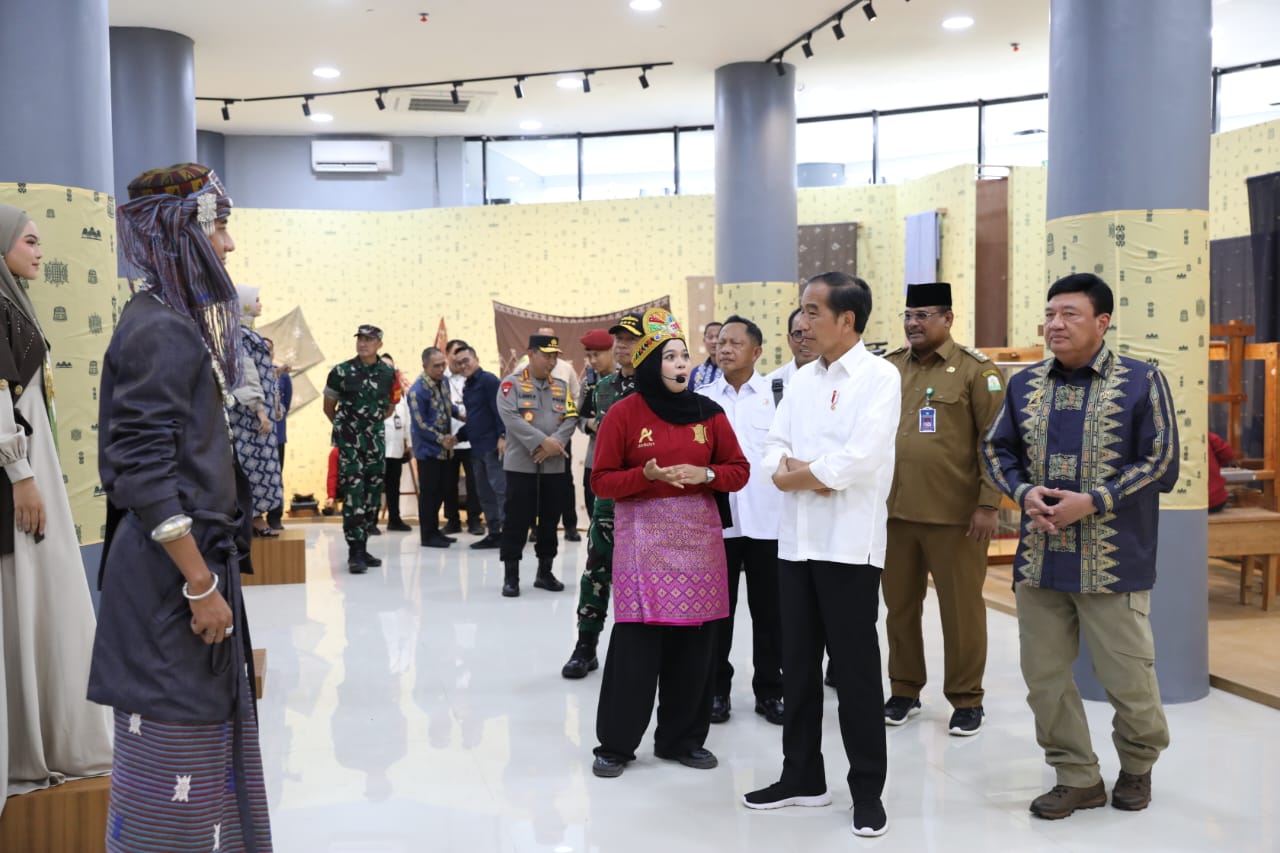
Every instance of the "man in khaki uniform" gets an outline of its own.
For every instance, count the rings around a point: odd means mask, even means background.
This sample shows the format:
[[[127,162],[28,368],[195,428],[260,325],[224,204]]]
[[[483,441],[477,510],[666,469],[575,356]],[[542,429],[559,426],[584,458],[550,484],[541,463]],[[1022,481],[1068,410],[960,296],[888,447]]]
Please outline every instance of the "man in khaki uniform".
[[[885,704],[885,724],[899,726],[921,711],[919,695],[927,680],[921,621],[929,574],[933,577],[943,628],[945,664],[944,694],[955,710],[948,725],[951,735],[976,735],[982,724],[983,680],[987,647],[986,612],[982,592],[986,572],[988,543],[995,531],[997,508],[1001,495],[980,464],[979,443],[1004,402],[1002,374],[984,354],[952,341],[951,287],[947,282],[910,285],[903,320],[908,344],[885,356],[902,374],[902,408],[896,443],[896,465],[889,499],[888,541],[882,585],[887,614],[888,657],[891,697]]]

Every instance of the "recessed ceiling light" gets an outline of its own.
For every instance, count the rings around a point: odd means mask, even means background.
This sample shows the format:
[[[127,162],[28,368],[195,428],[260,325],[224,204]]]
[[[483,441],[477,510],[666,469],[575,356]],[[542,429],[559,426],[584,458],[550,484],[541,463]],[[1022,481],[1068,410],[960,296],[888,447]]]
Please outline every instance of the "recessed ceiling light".
[[[336,68],[328,66],[323,66],[313,69],[313,75],[319,78],[327,79],[331,79],[339,77],[341,72]]]
[[[334,119],[333,114],[313,112],[310,116],[310,118],[313,122],[324,123],[332,122]]]
[[[962,30],[973,26],[974,22],[973,18],[966,16],[957,16],[946,19],[942,22],[942,28],[950,30]]]
[[[630,0],[629,6],[632,10],[640,12],[649,12],[658,10],[662,5],[661,0]]]
[[[568,90],[576,90],[581,91],[582,87],[582,78],[578,77],[562,77],[557,80],[557,87]]]
[[[537,130],[542,128],[542,122],[535,120],[528,120],[520,122],[519,126],[522,130],[531,131]]]

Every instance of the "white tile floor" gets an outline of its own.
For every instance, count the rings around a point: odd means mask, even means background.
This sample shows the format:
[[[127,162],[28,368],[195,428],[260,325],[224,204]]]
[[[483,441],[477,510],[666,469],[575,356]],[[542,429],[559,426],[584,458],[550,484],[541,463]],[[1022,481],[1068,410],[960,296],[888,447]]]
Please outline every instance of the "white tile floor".
[[[739,620],[733,717],[712,729],[707,746],[721,758],[718,770],[696,771],[652,758],[650,740],[620,779],[600,780],[590,774],[599,673],[577,682],[558,675],[575,639],[576,582],[585,556],[585,544],[563,544],[556,571],[568,585],[559,595],[532,589],[533,548],[527,550],[522,597],[500,598],[501,568],[496,551],[471,551],[466,533],[449,551],[419,548],[417,533],[382,535],[370,547],[386,564],[364,576],[347,575],[340,527],[308,525],[308,584],[246,589],[254,645],[269,649],[266,696],[260,705],[262,741],[276,849],[283,852],[553,851],[559,853],[683,851],[826,851],[861,847],[913,851],[1280,850],[1280,712],[1216,691],[1201,702],[1167,707],[1174,742],[1156,767],[1153,806],[1137,814],[1097,808],[1054,823],[1031,818],[1026,804],[1053,781],[1036,745],[1017,664],[1016,622],[991,611],[985,729],[976,738],[953,738],[944,731],[949,710],[937,684],[926,688],[924,714],[889,734],[890,773],[885,796],[891,831],[879,840],[852,837],[845,762],[836,727],[834,691],[829,691],[824,746],[834,806],[753,813],[739,804],[741,793],[776,780],[781,764],[780,730],[751,712],[749,625]],[[1109,786],[1119,768],[1109,738],[1110,707],[1088,702],[1095,743]],[[941,642],[931,598],[926,620],[931,672],[941,672]]]

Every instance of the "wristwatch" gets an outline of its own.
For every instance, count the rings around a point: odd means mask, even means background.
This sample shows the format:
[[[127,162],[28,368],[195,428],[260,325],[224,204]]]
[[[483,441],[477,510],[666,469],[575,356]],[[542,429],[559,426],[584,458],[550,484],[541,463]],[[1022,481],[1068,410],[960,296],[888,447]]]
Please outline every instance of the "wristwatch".
[[[714,471],[711,467],[705,467],[706,474],[706,478],[705,482],[709,484],[715,480],[716,475]]]

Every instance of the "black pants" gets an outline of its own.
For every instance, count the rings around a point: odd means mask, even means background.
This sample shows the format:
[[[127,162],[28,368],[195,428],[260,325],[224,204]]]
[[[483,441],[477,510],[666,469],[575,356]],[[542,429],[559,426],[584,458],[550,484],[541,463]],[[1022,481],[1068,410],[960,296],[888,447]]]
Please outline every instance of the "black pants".
[[[421,541],[425,542],[439,532],[438,522],[441,505],[446,492],[450,460],[432,459],[418,459],[418,509]]]
[[[715,622],[696,627],[646,625],[638,623],[617,623],[612,629],[600,690],[596,724],[598,744],[593,753],[631,762],[650,721],[656,696],[658,706],[654,753],[670,757],[703,747],[710,727],[712,658],[714,648]]]
[[[470,449],[453,449],[451,459],[446,462],[446,478],[443,495],[444,514],[449,523],[461,525],[458,491],[460,472],[465,479],[467,524],[478,522],[481,514],[479,491],[476,485],[471,453]]]
[[[876,626],[879,602],[880,570],[873,566],[817,561],[779,561],[779,581],[784,680],[783,770],[781,782],[807,792],[827,790],[821,744],[823,705],[822,660],[824,645],[829,649],[836,685],[841,736],[850,765],[848,780],[854,802],[881,797],[887,766],[880,649]]]
[[[527,533],[537,518],[536,554],[539,559],[552,559],[558,554],[558,542],[556,532],[562,509],[565,474],[529,473],[506,471],[506,493],[500,555],[502,561],[519,561],[522,555]]]
[[[282,503],[268,512],[267,517],[268,524],[273,527],[281,524],[284,510],[283,495],[282,490]],[[281,442],[278,446],[278,454],[281,472],[283,476],[285,456],[285,444]]]
[[[565,466],[565,472],[563,476],[563,484],[564,492],[561,505],[561,513],[556,516],[558,522],[562,515],[563,527],[566,532],[577,529],[578,523],[575,488],[572,470],[572,457],[570,448],[566,447]]]
[[[588,467],[584,469],[583,495],[586,514],[589,520],[593,515],[595,497],[590,484],[592,469]]]
[[[762,540],[745,537],[733,537],[724,540],[727,563],[730,616],[715,623],[717,630],[714,685],[714,696],[729,696],[734,669],[729,661],[741,575],[745,575],[752,628],[753,692],[757,699],[775,699],[783,696],[781,653],[777,550],[777,540]]]
[[[401,480],[403,468],[403,461],[399,458],[385,458],[385,494],[389,524],[401,522],[400,511],[400,500]]]

